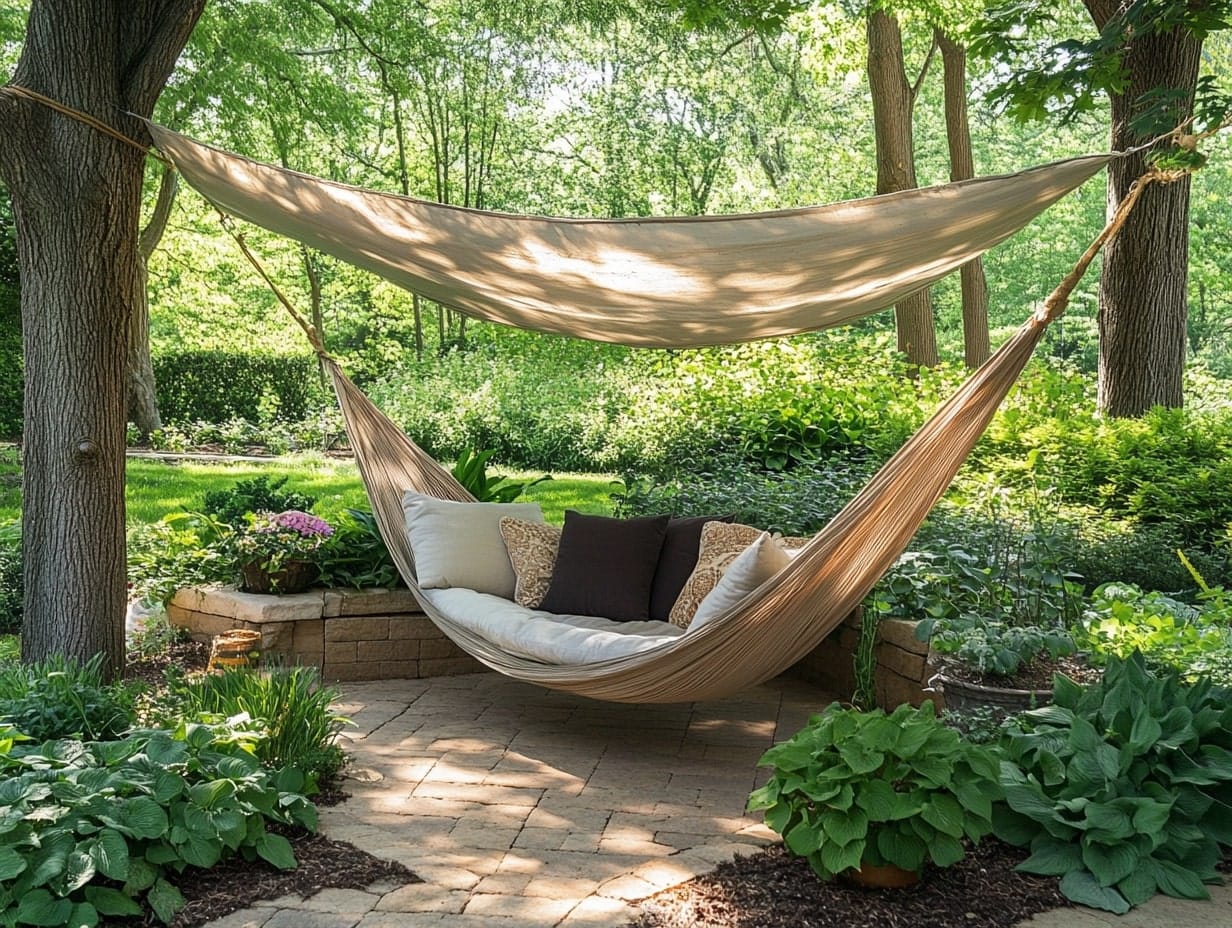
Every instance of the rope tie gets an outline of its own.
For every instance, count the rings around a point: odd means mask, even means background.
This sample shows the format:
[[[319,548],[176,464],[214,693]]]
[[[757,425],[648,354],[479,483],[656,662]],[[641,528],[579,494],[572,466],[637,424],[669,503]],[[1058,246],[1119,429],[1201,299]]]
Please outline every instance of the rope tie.
[[[40,93],[19,85],[10,84],[0,87],[0,91],[41,104],[72,119],[83,123],[138,150],[144,155],[157,159],[169,168],[174,169],[169,159],[151,147],[135,140],[116,129],[80,110],[70,107]]]

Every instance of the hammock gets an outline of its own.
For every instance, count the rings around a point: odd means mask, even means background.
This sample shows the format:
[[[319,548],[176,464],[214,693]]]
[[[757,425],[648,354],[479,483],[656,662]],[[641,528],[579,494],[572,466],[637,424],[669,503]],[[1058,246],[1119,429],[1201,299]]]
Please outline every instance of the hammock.
[[[151,125],[155,141],[190,183],[219,208],[311,245],[481,318],[558,333],[636,345],[682,346],[746,340],[822,328],[875,311],[928,284],[1002,240],[1117,156],[1089,156],[1013,174],[817,208],[733,217],[599,221],[538,219],[466,210],[354,188],[255,162]],[[1097,249],[1114,228],[1111,223],[1063,286],[949,399],[785,569],[716,619],[652,650],[585,664],[547,664],[503,651],[438,609],[417,585],[401,502],[408,487],[450,501],[474,498],[377,408],[328,356],[311,326],[305,328],[332,378],[355,457],[384,539],[409,587],[428,615],[463,649],[496,671],[524,681],[604,700],[632,702],[672,702],[714,699],[769,679],[800,660],[855,609],[902,551],[957,472]]]

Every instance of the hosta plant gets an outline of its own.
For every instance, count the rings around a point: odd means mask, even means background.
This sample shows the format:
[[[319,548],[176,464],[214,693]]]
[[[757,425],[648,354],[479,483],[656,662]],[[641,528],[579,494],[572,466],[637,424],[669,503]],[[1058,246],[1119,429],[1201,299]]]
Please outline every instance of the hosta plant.
[[[252,861],[259,857],[282,869],[297,864],[287,838],[267,831],[266,821],[315,827],[316,808],[299,793],[304,778],[291,767],[276,773],[264,769],[251,752],[251,736],[221,726],[183,725],[178,731],[146,730],[132,732],[124,740],[93,742],[66,740],[16,744],[11,732],[0,738],[0,925],[95,926],[107,917],[140,915],[142,900],[161,922],[169,922],[185,901],[168,877],[189,867],[207,868],[236,853]]]
[[[1027,713],[1002,741],[1008,757],[1001,770],[1006,803],[995,812],[996,836],[1032,850],[1020,870],[1061,877],[1060,890],[1075,902],[1121,914],[1159,892],[1183,898],[1207,898],[1204,883],[1219,880],[1215,868],[1221,857],[1220,845],[1232,846],[1232,701],[1228,690],[1203,682],[1187,686],[1174,675],[1154,675],[1138,653],[1127,660],[1111,658],[1102,681],[1084,689],[1061,676],[1055,678],[1053,705]]]
[[[768,782],[750,795],[749,810],[763,810],[767,826],[782,834],[788,851],[805,858],[822,879],[866,865],[894,865],[917,873],[929,859],[938,866],[950,866],[964,857],[963,838],[977,841],[991,830],[992,804],[1000,798],[997,750],[988,746],[971,744],[937,719],[931,702],[917,709],[905,704],[890,714],[844,709],[835,702],[791,739],[768,750],[759,762],[774,769]]]

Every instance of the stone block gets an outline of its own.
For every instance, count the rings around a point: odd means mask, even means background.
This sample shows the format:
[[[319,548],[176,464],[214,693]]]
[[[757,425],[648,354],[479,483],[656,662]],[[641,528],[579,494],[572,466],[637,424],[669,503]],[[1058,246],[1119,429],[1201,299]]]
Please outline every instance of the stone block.
[[[234,627],[237,622],[232,618],[187,610],[181,607],[169,606],[167,611],[170,623],[175,626],[186,629],[194,640],[209,643],[214,636]]]
[[[288,622],[306,619],[321,619],[323,599],[323,591],[316,590],[303,593],[282,595],[244,593],[232,590],[229,595],[234,605],[234,614],[236,619],[259,624],[270,622]]]
[[[172,598],[171,605],[195,612],[205,613],[234,619],[236,614],[235,596],[236,590],[232,587],[209,586],[184,588],[177,591]]]
[[[325,622],[325,640],[327,645],[332,642],[383,641],[388,639],[390,620],[386,618],[348,618],[341,617],[331,619]]]
[[[418,660],[420,656],[420,641],[411,639],[399,640],[363,641],[356,642],[356,659],[360,661],[374,661],[401,662]]]
[[[394,639],[398,638],[431,639],[445,638],[444,633],[429,619],[420,612],[418,615],[414,615],[391,617],[389,621],[389,638]]]
[[[923,656],[929,651],[927,642],[918,640],[914,635],[918,622],[899,619],[883,619],[879,624],[879,639],[905,651]]]
[[[324,621],[313,621],[305,620],[291,624],[293,635],[293,648],[296,653],[307,652],[321,652],[324,648]]]
[[[465,656],[464,652],[455,644],[451,640],[442,638],[423,640],[419,642],[419,651],[418,656],[421,660],[455,658]]]
[[[381,663],[374,662],[332,663],[327,658],[323,671],[323,677],[329,682],[348,682],[381,679]]]
[[[424,677],[460,675],[481,672],[488,669],[478,661],[468,656],[466,657],[427,659],[420,659],[419,664],[419,676]]]
[[[336,664],[347,664],[357,662],[357,643],[352,641],[334,642],[326,641],[324,649],[324,662],[331,667]]]
[[[925,655],[905,651],[897,646],[882,644],[875,650],[879,669],[890,671],[906,678],[918,681],[923,679],[925,672]]]
[[[276,653],[289,657],[293,655],[295,650],[293,645],[294,629],[294,623],[264,623],[256,628],[261,634],[261,651],[267,654]],[[251,623],[243,623],[247,626]]]
[[[338,615],[343,617],[362,616],[386,616],[416,613],[421,613],[420,606],[408,590],[402,589],[371,588],[362,590],[342,590]]]

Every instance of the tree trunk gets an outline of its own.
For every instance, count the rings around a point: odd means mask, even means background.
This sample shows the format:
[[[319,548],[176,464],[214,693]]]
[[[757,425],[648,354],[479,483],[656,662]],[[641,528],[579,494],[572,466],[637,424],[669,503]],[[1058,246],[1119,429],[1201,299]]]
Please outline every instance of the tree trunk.
[[[974,178],[974,171],[967,106],[966,50],[939,30],[935,30],[935,39],[942,54],[944,81],[944,105],[951,181],[959,181]],[[988,292],[982,259],[977,257],[960,268],[963,333],[964,337],[964,362],[969,369],[977,368],[988,359],[991,353],[988,323]]]
[[[178,188],[178,174],[164,165],[154,210],[150,220],[140,234],[138,244],[136,288],[132,300],[132,316],[130,323],[128,365],[129,381],[128,417],[145,439],[162,424],[157,402],[156,383],[151,360],[149,330],[148,263],[165,231]]]
[[[874,127],[877,156],[877,194],[888,193],[917,187],[914,163],[912,117],[918,84],[914,87],[908,82],[905,71],[901,35],[897,19],[880,10],[873,10],[868,17],[868,68],[874,115]],[[930,291],[926,288],[900,301],[895,306],[898,346],[912,365],[930,367],[939,363]],[[921,80],[928,66],[927,61],[920,76]]]
[[[103,652],[109,675],[122,669],[126,593],[124,467],[129,332],[138,277],[138,228],[144,157],[138,150],[79,122],[12,93],[0,93],[0,175],[12,194],[18,235],[26,378],[23,486],[23,544],[25,593],[22,658],[33,661],[58,653],[79,661]],[[137,139],[146,138],[141,124],[123,111],[149,116],[205,0],[36,0],[31,5],[25,43],[12,82],[83,111]]]
[[[1183,403],[1182,385],[1186,348],[1188,229],[1190,183],[1188,177],[1167,185],[1151,185],[1116,237],[1105,246],[1099,293],[1099,352],[1098,407],[1102,413],[1120,417],[1139,416],[1155,405],[1178,407]],[[1130,127],[1135,101],[1146,91],[1160,86],[1187,90],[1192,98],[1199,70],[1202,41],[1184,30],[1158,35],[1145,34],[1132,41],[1126,63],[1129,79],[1123,93],[1111,96],[1113,150],[1124,150],[1143,141]],[[1108,210],[1114,211],[1146,166],[1142,152],[1114,161],[1109,165]],[[1101,28],[1120,6],[1114,0],[1085,0],[1095,24]]]

